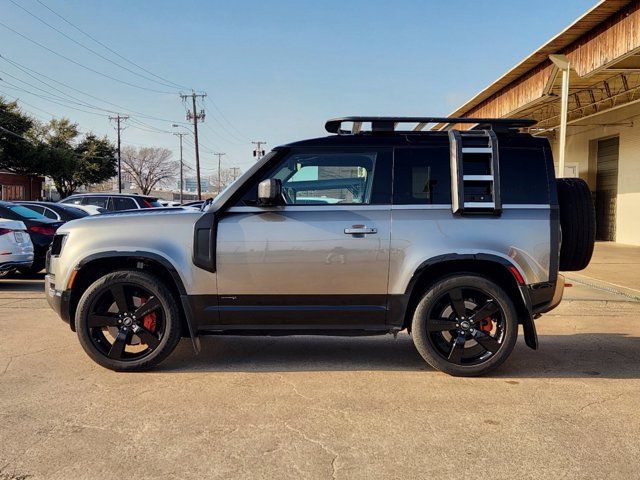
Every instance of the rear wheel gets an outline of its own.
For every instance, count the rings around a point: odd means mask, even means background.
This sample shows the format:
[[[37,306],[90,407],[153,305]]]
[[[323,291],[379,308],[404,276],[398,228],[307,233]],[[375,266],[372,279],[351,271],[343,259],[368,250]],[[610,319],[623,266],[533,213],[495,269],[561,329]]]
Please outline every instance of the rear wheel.
[[[424,294],[415,310],[412,325],[412,334],[415,346],[424,359],[434,368],[455,376],[475,376],[484,374],[500,365],[511,353],[517,340],[518,322],[515,307],[506,292],[495,283],[483,277],[472,275],[461,275],[448,278],[437,283]]]
[[[141,370],[157,364],[166,358],[174,349],[180,338],[180,314],[174,298],[166,286],[157,278],[147,273],[136,271],[117,271],[104,276],[92,284],[81,297],[76,314],[76,330],[81,344],[86,352],[94,361],[107,368],[118,371]]]

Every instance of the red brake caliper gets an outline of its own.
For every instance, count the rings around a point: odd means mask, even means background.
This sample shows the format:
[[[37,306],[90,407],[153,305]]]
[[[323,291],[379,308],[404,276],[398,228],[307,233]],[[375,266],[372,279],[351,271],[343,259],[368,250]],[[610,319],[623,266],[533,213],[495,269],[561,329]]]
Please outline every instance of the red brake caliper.
[[[493,329],[493,321],[491,317],[486,317],[479,322],[479,328],[485,333],[490,334]]]
[[[153,312],[148,314],[143,317],[143,325],[145,329],[151,332],[155,332],[156,326],[156,321],[157,317],[155,312]],[[141,305],[142,305],[147,302],[148,298],[146,298],[140,297],[141,301]]]

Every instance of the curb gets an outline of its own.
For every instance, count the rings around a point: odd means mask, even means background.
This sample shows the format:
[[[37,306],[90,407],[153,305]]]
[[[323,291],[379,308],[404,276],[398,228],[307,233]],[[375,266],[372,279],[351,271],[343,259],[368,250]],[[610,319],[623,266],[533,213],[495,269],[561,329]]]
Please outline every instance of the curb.
[[[565,278],[573,282],[600,290],[626,297],[635,301],[640,302],[640,291],[632,289],[594,278],[583,275],[573,273],[569,274],[565,273]]]

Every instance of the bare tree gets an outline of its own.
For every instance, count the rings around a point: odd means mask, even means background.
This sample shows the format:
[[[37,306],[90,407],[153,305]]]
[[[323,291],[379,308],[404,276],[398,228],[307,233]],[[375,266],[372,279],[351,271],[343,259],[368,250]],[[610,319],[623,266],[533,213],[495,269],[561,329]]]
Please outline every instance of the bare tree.
[[[166,148],[144,147],[137,148],[129,146],[122,149],[122,165],[123,171],[129,174],[135,184],[141,191],[143,195],[149,194],[154,187],[168,184],[170,180],[175,179],[179,171],[179,163],[171,160],[172,152]]]

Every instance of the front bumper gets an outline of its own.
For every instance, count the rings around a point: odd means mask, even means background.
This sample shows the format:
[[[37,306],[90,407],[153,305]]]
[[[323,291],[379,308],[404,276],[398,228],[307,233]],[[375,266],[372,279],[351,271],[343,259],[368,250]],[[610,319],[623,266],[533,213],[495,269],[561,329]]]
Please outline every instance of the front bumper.
[[[51,274],[47,274],[45,277],[45,292],[48,304],[58,315],[64,321],[70,325],[69,301],[70,291],[61,291],[55,289],[55,277]]]

